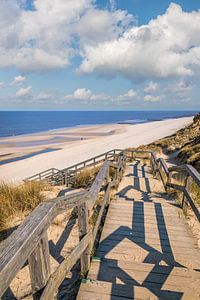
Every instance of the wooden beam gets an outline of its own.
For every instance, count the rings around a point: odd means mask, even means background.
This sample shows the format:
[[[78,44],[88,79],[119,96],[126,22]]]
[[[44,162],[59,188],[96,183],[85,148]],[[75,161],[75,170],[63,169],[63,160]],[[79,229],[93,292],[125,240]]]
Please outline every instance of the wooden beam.
[[[36,248],[31,254],[28,260],[29,264],[30,275],[31,279],[32,291],[34,295],[34,299],[38,299],[39,297],[40,292],[45,286],[49,278],[50,274],[50,259],[49,248],[47,232],[45,232],[42,237]]]
[[[85,203],[78,207],[78,217],[79,233],[79,237],[81,241],[84,237],[89,231],[89,217],[87,205],[86,203]],[[89,243],[88,245],[81,255],[81,271],[84,275],[89,269],[90,261],[90,253],[91,249]]]

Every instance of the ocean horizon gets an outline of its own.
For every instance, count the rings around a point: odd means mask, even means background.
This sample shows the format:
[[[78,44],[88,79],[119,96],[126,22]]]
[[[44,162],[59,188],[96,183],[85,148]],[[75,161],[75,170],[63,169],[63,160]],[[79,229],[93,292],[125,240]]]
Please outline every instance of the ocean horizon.
[[[72,127],[81,126],[118,123],[119,124],[136,124],[175,118],[187,117],[192,116],[198,113],[198,111],[0,111],[0,137],[7,137],[27,134],[31,134],[53,130]]]

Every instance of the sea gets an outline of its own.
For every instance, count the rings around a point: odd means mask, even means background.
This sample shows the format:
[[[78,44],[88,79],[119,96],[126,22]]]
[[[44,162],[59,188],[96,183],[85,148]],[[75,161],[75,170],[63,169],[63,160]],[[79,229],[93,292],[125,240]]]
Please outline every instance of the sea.
[[[66,128],[89,125],[118,123],[121,124],[136,124],[168,119],[172,118],[176,118],[192,116],[198,113],[198,111],[0,111],[0,137],[5,137],[36,133],[41,132],[47,131],[55,129]]]

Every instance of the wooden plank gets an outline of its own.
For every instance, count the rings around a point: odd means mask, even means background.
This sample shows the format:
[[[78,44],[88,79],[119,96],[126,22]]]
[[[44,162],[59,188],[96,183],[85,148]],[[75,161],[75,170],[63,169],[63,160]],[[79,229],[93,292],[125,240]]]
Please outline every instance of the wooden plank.
[[[172,286],[170,289],[165,289],[161,290],[158,285],[157,288],[149,286],[150,285],[144,286],[127,284],[98,281],[89,281],[88,279],[87,283],[81,285],[81,289],[78,295],[77,300],[83,300],[90,299],[101,300],[136,299],[145,300],[149,299],[154,300],[162,299],[163,300],[174,300],[181,299],[183,293],[180,291],[174,291]],[[186,300],[194,300],[193,295],[190,295]],[[199,294],[194,293],[195,296]],[[191,290],[190,293],[191,294]]]
[[[159,236],[154,234],[153,236],[148,236],[144,238],[140,235],[138,236],[134,234],[133,235],[120,233],[116,233],[110,234],[110,232],[108,232],[104,231],[101,236],[101,239],[102,243],[105,239],[108,240],[121,241],[124,239],[128,239],[133,241],[136,243],[144,243],[144,240],[147,244],[152,245],[156,245],[169,246],[169,243],[173,249],[175,247],[183,249],[195,249],[199,250],[199,248],[192,238],[185,238],[179,239],[175,237],[176,238],[168,240],[170,239],[167,236],[162,238],[163,237],[159,238]]]
[[[200,275],[199,272],[189,270],[185,268],[172,267],[168,266],[160,266],[152,264],[149,264],[144,268],[143,264],[133,263],[131,268],[125,268],[125,263],[120,265],[120,266],[112,260],[113,264],[112,265],[106,262],[100,262],[92,262],[91,266],[90,271],[87,278],[91,280],[102,280],[110,282],[116,282],[116,278],[120,278],[121,281],[125,283],[137,282],[146,283],[160,284],[177,287],[184,289],[191,286],[191,282],[196,287],[196,291],[200,291],[200,287],[198,283],[200,279]]]
[[[106,161],[101,168],[98,173],[89,191],[89,194],[91,199],[89,203],[88,202],[88,207],[91,212],[92,208],[93,207],[99,192],[105,178],[107,174],[107,172],[109,168],[109,163],[110,162]]]
[[[93,229],[93,239],[92,244],[94,243],[98,230],[102,217],[104,211],[106,206],[107,205],[109,201],[110,193],[111,183],[109,183],[105,192],[103,203],[102,202],[101,208],[99,212],[98,217],[96,221],[95,225]]]
[[[142,264],[144,262],[154,264],[160,264],[161,262],[172,266],[176,266],[177,264],[184,267],[194,269],[198,269],[200,268],[200,264],[199,260],[191,260],[191,255],[189,256],[180,256],[176,255],[174,260],[171,255],[164,254],[164,255],[154,252],[152,252],[148,257],[148,253],[147,251],[146,256],[144,252],[142,254],[142,251],[136,255],[130,251],[128,252],[124,250],[123,252],[117,252],[113,251],[107,253],[106,251],[101,251],[97,252],[97,256],[100,258],[104,258],[116,260],[141,262],[140,263]]]
[[[109,268],[119,268],[125,271],[128,270],[145,272],[149,272],[157,274],[166,274],[166,275],[170,273],[174,276],[176,276],[188,278],[193,278],[200,279],[200,272],[190,269],[179,267],[174,266],[173,268],[170,266],[156,264],[158,265],[143,262],[142,264],[137,262],[131,261],[120,261],[122,260],[117,261],[110,259],[108,259],[104,258],[100,260],[96,258],[93,258],[92,261],[91,266],[91,270],[94,274],[94,268],[99,268],[103,265],[104,267],[104,265]],[[200,285],[196,287],[200,289]]]
[[[112,246],[118,249],[125,248],[131,250],[129,251],[134,251],[134,253],[138,250],[138,246],[144,249],[152,248],[160,251],[166,253],[183,254],[187,254],[191,255],[191,257],[195,256],[195,257],[200,259],[200,253],[198,248],[190,247],[184,247],[178,246],[175,244],[168,243],[168,244],[163,245],[163,243],[156,242],[152,243],[143,241],[137,241],[136,242],[134,238],[127,238],[119,240],[116,240],[108,238],[107,239],[102,241],[100,244],[98,249],[103,250],[104,247],[108,249],[112,249]]]
[[[143,227],[143,223],[145,226],[145,231],[149,228],[152,230],[158,230],[158,226],[159,227],[159,231],[166,231],[166,228],[168,232],[177,232],[177,234],[180,233],[189,233],[189,229],[187,228],[181,227],[177,227],[173,225],[165,224],[166,225],[150,224],[140,221],[134,222],[130,220],[131,221],[126,220],[128,221],[124,221],[123,224],[123,226],[128,226],[132,227],[133,224],[133,229],[144,230]],[[109,224],[114,226],[117,225],[121,226],[122,224],[122,222],[119,220],[115,219],[109,220],[107,218],[105,225]]]
[[[47,232],[45,232],[42,237],[35,250],[33,251],[28,260],[31,280],[32,290],[33,294],[37,293],[36,294],[34,298],[34,299],[38,299],[39,292],[45,286],[50,275],[50,258],[48,240]]]
[[[146,257],[148,253],[155,253],[161,252],[167,256],[170,255],[179,258],[179,257],[184,259],[185,260],[186,258],[192,261],[199,261],[200,264],[200,253],[198,249],[193,249],[190,251],[185,249],[185,251],[176,252],[171,248],[167,247],[163,249],[162,248],[160,244],[159,247],[161,249],[156,249],[148,244],[144,243],[137,244],[133,242],[129,241],[121,241],[121,243],[117,243],[113,240],[111,240],[109,244],[105,242],[100,243],[98,250],[98,251],[102,252],[111,253],[111,252],[128,254],[128,253],[132,253],[136,256],[141,256],[139,255]]]
[[[105,233],[104,237],[105,236],[118,234],[119,235],[128,236],[132,235],[133,236],[142,237],[146,239],[152,237],[150,238],[155,238],[155,237],[160,239],[175,240],[184,240],[191,243],[193,241],[194,243],[194,238],[192,238],[192,235],[187,233],[188,234],[184,234],[186,233],[179,235],[175,232],[163,232],[159,234],[158,229],[156,232],[155,230],[153,231],[150,229],[145,229],[145,232],[139,228],[133,230],[129,227],[125,226],[120,226],[120,227],[116,225],[115,226],[107,224],[106,228],[104,228],[102,235]]]
[[[88,212],[87,203],[85,203],[78,207],[78,218],[79,232],[79,236],[80,240],[88,233],[89,229],[89,216]],[[89,269],[90,261],[90,255],[91,247],[89,243],[88,245],[81,255],[81,270],[84,275]]]

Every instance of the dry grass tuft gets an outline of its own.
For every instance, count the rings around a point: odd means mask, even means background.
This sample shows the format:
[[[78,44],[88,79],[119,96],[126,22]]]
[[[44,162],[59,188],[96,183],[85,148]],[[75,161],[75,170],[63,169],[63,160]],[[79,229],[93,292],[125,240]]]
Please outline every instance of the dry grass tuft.
[[[74,188],[85,188],[89,187],[92,183],[96,176],[99,171],[100,167],[99,166],[94,168],[89,168],[85,169],[76,175],[75,181],[73,185],[71,186]]]
[[[4,183],[0,183],[0,230],[4,230],[4,229],[8,228],[8,220],[10,220],[12,216],[23,215],[21,214],[26,214],[31,211],[41,202],[45,200],[45,196],[41,193],[46,190],[50,190],[50,185],[44,182],[39,182],[34,181],[30,182],[26,182],[22,184],[18,185]]]

